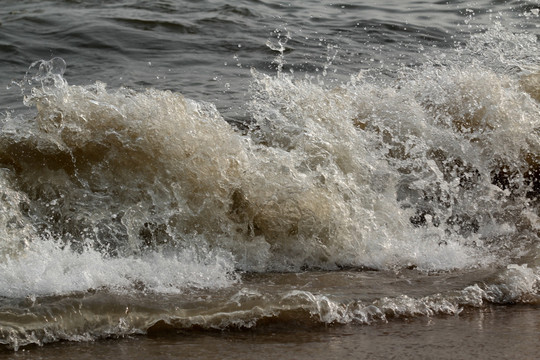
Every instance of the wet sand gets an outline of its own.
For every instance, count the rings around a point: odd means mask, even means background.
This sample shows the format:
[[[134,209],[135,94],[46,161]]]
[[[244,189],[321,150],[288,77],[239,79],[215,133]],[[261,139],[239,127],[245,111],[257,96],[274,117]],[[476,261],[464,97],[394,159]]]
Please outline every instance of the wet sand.
[[[353,359],[536,359],[540,350],[540,306],[515,305],[511,306],[492,306],[481,309],[466,310],[458,316],[444,316],[398,320],[366,326],[360,325],[313,327],[277,324],[268,324],[255,329],[239,331],[187,331],[160,333],[150,335],[83,343],[66,342],[51,344],[42,347],[32,346],[13,352],[4,349],[0,350],[0,359],[83,359],[112,358],[116,360],[133,359],[174,359],[178,358],[201,359],[328,359],[332,358]]]

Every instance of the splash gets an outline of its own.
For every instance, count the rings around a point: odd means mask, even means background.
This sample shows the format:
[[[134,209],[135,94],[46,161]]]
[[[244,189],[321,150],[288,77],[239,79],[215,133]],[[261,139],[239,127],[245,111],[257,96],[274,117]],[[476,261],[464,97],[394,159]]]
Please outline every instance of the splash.
[[[100,82],[84,86],[69,85],[63,76],[66,66],[62,59],[35,62],[21,86],[27,105],[35,108],[35,115],[5,116],[0,136],[3,229],[2,257],[18,268],[42,248],[48,262],[60,253],[79,265],[59,266],[57,272],[69,273],[67,266],[84,267],[85,258],[100,259],[103,268],[120,269],[118,281],[73,282],[73,292],[86,287],[131,287],[128,273],[139,263],[183,262],[192,255],[193,272],[204,274],[204,266],[218,263],[207,277],[209,287],[226,285],[220,273],[352,268],[394,269],[409,268],[433,271],[534,263],[538,253],[538,217],[540,173],[538,70],[523,66],[534,43],[533,38],[506,35],[496,28],[495,44],[483,59],[469,48],[456,49],[457,54],[477,59],[466,66],[447,57],[444,65],[436,56],[424,66],[402,70],[396,78],[382,81],[359,74],[339,86],[326,86],[322,78],[310,79],[280,72],[271,76],[253,70],[248,130],[240,131],[227,123],[213,104],[194,101],[172,91],[112,89]],[[520,39],[519,71],[503,71],[507,57],[496,56],[496,51]],[[52,292],[29,280],[13,294]],[[174,289],[204,285],[178,279],[170,281]],[[471,45],[487,40],[483,33],[472,38]],[[276,48],[283,63],[284,41]],[[152,283],[142,275],[132,282]],[[90,278],[100,279],[100,275],[89,269]]]
[[[293,270],[301,267],[330,268],[346,266],[364,266],[378,268],[413,265],[428,269],[444,269],[475,265],[475,248],[463,246],[463,237],[446,234],[447,228],[422,231],[411,225],[412,210],[396,194],[403,182],[403,174],[393,162],[399,157],[385,155],[384,140],[374,121],[367,127],[366,118],[391,122],[393,112],[398,116],[408,116],[410,111],[425,115],[420,105],[410,98],[408,107],[392,103],[384,107],[377,102],[383,91],[401,104],[404,95],[362,84],[349,85],[329,90],[320,85],[283,76],[269,77],[254,73],[252,112],[255,125],[247,136],[240,135],[225,121],[211,104],[198,103],[172,92],[152,90],[141,92],[124,89],[109,91],[103,83],[86,86],[70,86],[54,72],[52,84],[41,80],[48,77],[39,73],[41,87],[35,87],[26,101],[38,110],[34,119],[8,119],[4,129],[2,159],[16,178],[18,190],[26,200],[21,203],[38,234],[60,240],[77,252],[87,245],[110,256],[138,256],[149,251],[178,250],[190,245],[193,235],[200,236],[208,246],[222,248],[234,255],[237,268],[254,271]],[[398,130],[390,130],[400,147],[405,141]],[[434,159],[424,159],[435,174],[440,176]],[[41,64],[40,70],[55,67]]]

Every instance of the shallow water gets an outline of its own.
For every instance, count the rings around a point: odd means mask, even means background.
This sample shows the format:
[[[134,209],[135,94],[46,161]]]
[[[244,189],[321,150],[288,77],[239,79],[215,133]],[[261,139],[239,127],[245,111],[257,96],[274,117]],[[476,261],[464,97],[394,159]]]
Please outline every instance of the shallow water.
[[[540,281],[540,65],[538,57],[540,4],[536,1],[488,2],[385,2],[378,5],[322,2],[282,3],[243,0],[232,5],[219,1],[124,1],[106,3],[67,1],[8,1],[0,18],[0,70],[2,120],[0,135],[0,341],[6,349],[37,351],[34,344],[67,351],[73,346],[58,341],[88,342],[113,338],[93,350],[107,352],[109,344],[143,347],[126,352],[161,351],[160,346],[190,346],[198,355],[229,340],[239,347],[251,335],[265,343],[275,335],[285,358],[290,350],[308,357],[307,343],[321,345],[338,337],[348,351],[375,351],[361,345],[388,330],[388,349],[415,347],[413,337],[438,324],[433,342],[443,350],[463,339],[462,329],[474,318],[497,338],[509,332],[527,334],[537,325]],[[289,350],[285,338],[304,335],[307,341]],[[489,343],[485,354],[496,354],[502,343]],[[471,339],[470,357],[485,346]],[[529,342],[523,352],[532,354],[536,344]],[[79,345],[82,351],[95,345]]]
[[[292,327],[276,324],[247,331],[204,332],[198,331],[181,331],[175,334],[159,333],[144,337],[130,337],[119,339],[85,343],[57,343],[43,348],[31,347],[8,355],[15,359],[46,359],[69,358],[75,350],[79,359],[92,359],[99,357],[114,357],[120,359],[146,359],[150,357],[169,358],[187,357],[193,359],[219,359],[226,358],[251,359],[255,355],[262,359],[273,359],[277,356],[292,357],[299,359],[325,359],[331,356],[346,359],[356,359],[360,358],[379,359],[407,358],[424,359],[436,358],[441,359],[469,358],[488,359],[530,359],[535,357],[539,349],[538,336],[540,325],[537,307],[519,306],[505,307],[490,307],[457,316],[407,319],[369,326],[329,326]]]

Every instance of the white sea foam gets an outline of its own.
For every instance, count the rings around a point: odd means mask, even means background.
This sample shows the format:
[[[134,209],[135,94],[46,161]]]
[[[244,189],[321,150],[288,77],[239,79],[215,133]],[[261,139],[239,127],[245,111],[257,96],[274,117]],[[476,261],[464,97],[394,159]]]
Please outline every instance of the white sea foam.
[[[538,235],[537,219],[540,153],[537,70],[522,67],[535,43],[530,36],[507,35],[495,27],[496,36],[474,35],[471,44],[491,40],[491,52],[482,59],[470,47],[457,49],[457,54],[478,59],[467,66],[447,56],[447,65],[436,60],[418,69],[403,69],[398,79],[381,81],[354,75],[349,83],[328,86],[320,79],[282,74],[270,76],[253,70],[248,130],[240,132],[227,123],[212,104],[193,101],[171,91],[118,89],[110,90],[101,82],[85,86],[69,85],[63,75],[66,64],[59,58],[34,63],[23,86],[26,104],[36,108],[35,116],[6,116],[0,136],[2,168],[2,257],[10,259],[2,265],[4,293],[17,296],[75,291],[98,287],[121,287],[137,281],[158,292],[186,287],[224,286],[232,269],[262,272],[313,268],[364,267],[383,269],[414,267],[428,272],[505,264],[523,256],[534,257]],[[524,73],[503,71],[494,62],[498,50],[517,36],[520,47],[519,65]],[[177,272],[166,270],[189,259],[194,250],[199,258]],[[200,279],[188,280],[190,269],[201,275]],[[29,263],[39,274],[23,271]],[[13,273],[25,280],[14,283]],[[60,255],[66,262],[53,262]]]
[[[493,172],[507,165],[526,175],[529,154],[539,153],[537,103],[524,95],[517,82],[478,67],[422,71],[414,78],[401,80],[398,87],[359,81],[331,89],[319,84],[282,75],[274,77],[254,73],[252,111],[255,125],[247,138],[232,129],[210,104],[197,103],[172,92],[152,90],[137,92],[125,89],[109,91],[101,82],[90,86],[70,86],[51,69],[52,84],[33,89],[26,101],[39,109],[35,120],[19,125],[20,119],[6,119],[2,139],[4,151],[17,168],[18,189],[15,202],[3,212],[17,214],[17,201],[30,217],[18,227],[35,235],[33,242],[3,266],[5,274],[21,276],[20,286],[10,290],[11,281],[5,276],[5,293],[59,293],[103,286],[124,286],[135,278],[154,289],[204,285],[204,280],[188,280],[189,267],[170,278],[154,279],[153,274],[161,267],[165,270],[186,257],[183,249],[201,245],[224,249],[234,257],[236,268],[260,271],[308,267],[364,266],[382,269],[409,266],[430,271],[486,265],[497,261],[498,245],[480,246],[499,236],[511,238],[518,229],[504,226],[511,217],[533,232],[529,207],[515,202],[504,187],[492,185]],[[171,258],[152,258],[161,248],[181,252]],[[212,259],[209,274],[231,268],[230,261],[219,267]],[[226,283],[226,279],[209,275],[207,286]],[[522,174],[510,179],[517,188],[526,186]],[[28,260],[41,275],[24,272]],[[21,149],[34,158],[16,158]],[[68,245],[61,249],[45,237]],[[52,262],[60,253],[67,263]],[[194,235],[200,242],[190,245]],[[40,230],[44,239],[35,239]],[[203,266],[193,261],[190,266]]]
[[[171,294],[178,294],[190,289],[215,289],[228,286],[236,282],[232,258],[229,254],[222,252],[205,252],[201,249],[187,249],[171,254],[149,253],[139,257],[106,257],[102,253],[90,248],[80,252],[75,252],[68,248],[62,247],[56,242],[51,240],[39,240],[31,243],[19,257],[5,259],[0,265],[0,292],[4,297],[21,298],[33,296],[64,295],[91,290],[127,291],[136,288],[143,291]]]

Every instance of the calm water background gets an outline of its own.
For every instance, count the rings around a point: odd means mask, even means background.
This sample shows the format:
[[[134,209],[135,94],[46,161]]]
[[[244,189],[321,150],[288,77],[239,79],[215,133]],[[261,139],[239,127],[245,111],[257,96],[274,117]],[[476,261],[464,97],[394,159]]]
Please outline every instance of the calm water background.
[[[537,5],[534,1],[487,1],[471,3],[464,1],[416,1],[352,2],[314,1],[291,2],[239,1],[232,2],[210,1],[91,1],[4,1],[2,13],[2,83],[8,85],[11,80],[20,81],[29,65],[36,60],[62,56],[68,65],[67,76],[71,84],[87,84],[98,80],[104,81],[111,87],[126,86],[138,89],[149,87],[178,91],[197,100],[216,102],[223,111],[234,114],[246,101],[245,94],[251,78],[250,68],[273,74],[277,69],[276,59],[280,40],[284,45],[284,70],[319,76],[328,67],[329,80],[343,80],[362,70],[391,72],[403,65],[418,65],[426,62],[431,46],[439,49],[452,48],[471,33],[485,30],[502,11],[512,26],[539,34],[534,20],[525,21],[523,14]],[[21,106],[20,97],[2,87],[3,107],[16,108]]]

